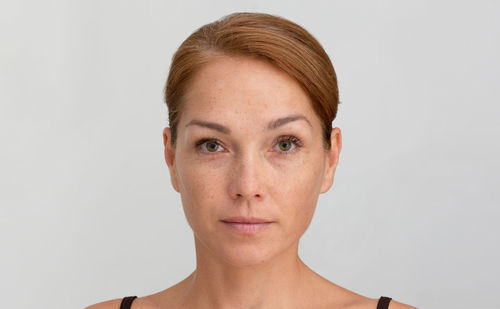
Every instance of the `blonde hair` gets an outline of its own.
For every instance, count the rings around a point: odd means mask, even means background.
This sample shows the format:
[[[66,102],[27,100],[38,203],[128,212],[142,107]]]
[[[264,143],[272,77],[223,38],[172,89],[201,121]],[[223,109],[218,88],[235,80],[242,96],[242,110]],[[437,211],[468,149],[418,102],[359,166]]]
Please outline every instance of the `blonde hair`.
[[[322,121],[322,126],[325,149],[331,148],[330,139],[332,123],[336,116],[339,100],[337,80],[334,69],[329,57],[320,44],[312,35],[299,25],[281,17],[263,13],[234,13],[201,27],[189,36],[180,46],[173,56],[165,89],[165,98],[169,113],[169,123],[171,130],[171,145],[175,147],[177,128],[182,108],[182,100],[190,81],[203,64],[207,63],[217,55],[232,55],[257,57],[264,60],[285,72],[298,82],[311,99],[314,111]]]

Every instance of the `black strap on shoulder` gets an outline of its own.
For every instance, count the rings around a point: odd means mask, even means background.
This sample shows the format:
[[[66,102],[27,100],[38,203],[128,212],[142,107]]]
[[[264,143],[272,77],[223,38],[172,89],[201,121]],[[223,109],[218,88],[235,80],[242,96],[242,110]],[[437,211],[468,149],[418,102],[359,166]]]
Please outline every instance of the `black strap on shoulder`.
[[[132,304],[132,303],[137,296],[128,296],[123,298],[120,307],[120,309],[130,309]]]
[[[381,296],[377,305],[377,309],[387,309],[389,308],[389,304],[392,298],[383,296],[382,297]]]

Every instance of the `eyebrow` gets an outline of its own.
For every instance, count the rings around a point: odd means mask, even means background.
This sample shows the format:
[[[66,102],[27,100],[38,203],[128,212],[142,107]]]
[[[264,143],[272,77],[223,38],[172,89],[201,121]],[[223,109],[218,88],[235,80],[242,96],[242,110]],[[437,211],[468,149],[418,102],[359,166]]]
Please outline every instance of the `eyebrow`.
[[[272,130],[291,122],[300,120],[304,120],[308,123],[310,127],[312,127],[311,123],[305,116],[301,115],[291,115],[284,117],[280,118],[270,121],[267,126],[267,130]],[[220,124],[212,122],[203,121],[196,119],[194,119],[184,126],[186,127],[194,125],[211,129],[220,132],[224,134],[230,134],[232,130]]]

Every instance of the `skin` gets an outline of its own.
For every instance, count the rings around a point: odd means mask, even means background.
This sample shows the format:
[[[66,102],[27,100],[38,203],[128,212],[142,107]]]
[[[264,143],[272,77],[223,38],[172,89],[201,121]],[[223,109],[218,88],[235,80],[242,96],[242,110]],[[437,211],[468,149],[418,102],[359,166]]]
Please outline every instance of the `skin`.
[[[321,121],[312,108],[310,99],[297,82],[283,72],[263,61],[247,57],[219,56],[203,67],[193,79],[186,94],[175,147],[170,146],[171,132],[169,128],[164,129],[165,160],[169,168],[173,188],[180,193],[185,215],[194,235],[197,265],[196,270],[180,283],[161,292],[136,299],[131,308],[216,308],[220,309],[341,308],[376,308],[377,300],[359,295],[334,284],[317,274],[301,261],[298,255],[299,240],[311,222],[319,195],[329,190],[332,185],[342,143],[340,128],[334,128],[331,137],[331,147],[328,151],[323,147]],[[258,217],[272,222],[266,229],[254,235],[244,235],[236,233],[220,220],[231,216]],[[88,307],[94,309],[119,308],[120,298]],[[413,308],[392,300],[390,308]],[[213,139],[196,146],[197,142],[206,138]],[[295,137],[294,141],[286,140],[289,136]]]

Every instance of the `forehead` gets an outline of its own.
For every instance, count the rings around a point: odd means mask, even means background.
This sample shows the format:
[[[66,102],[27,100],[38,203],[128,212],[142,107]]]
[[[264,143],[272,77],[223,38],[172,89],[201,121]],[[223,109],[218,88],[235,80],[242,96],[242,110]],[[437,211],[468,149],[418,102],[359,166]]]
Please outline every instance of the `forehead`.
[[[208,116],[232,118],[236,121],[249,118],[253,120],[265,120],[284,116],[284,113],[291,114],[302,114],[311,120],[315,118],[310,99],[306,93],[295,80],[282,71],[265,61],[249,57],[219,56],[203,66],[196,74],[190,83],[184,97],[182,116],[181,122],[188,121],[191,117]]]

